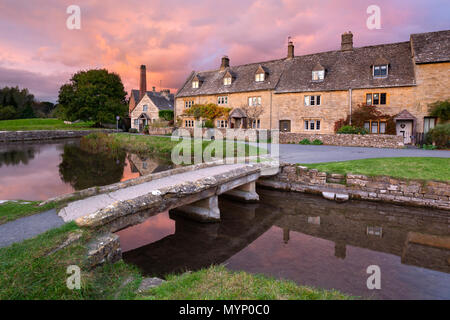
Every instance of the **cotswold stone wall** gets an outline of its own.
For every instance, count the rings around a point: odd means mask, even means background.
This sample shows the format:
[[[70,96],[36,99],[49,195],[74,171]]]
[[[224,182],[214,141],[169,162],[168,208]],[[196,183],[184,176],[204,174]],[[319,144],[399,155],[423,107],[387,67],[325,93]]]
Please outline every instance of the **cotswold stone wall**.
[[[279,189],[309,193],[318,194],[325,192],[348,195],[349,199],[360,199],[374,201],[388,202],[407,205],[419,206],[450,210],[450,182],[410,180],[393,178],[382,176],[371,177],[360,175],[349,174],[345,175],[321,172],[315,169],[309,169],[305,167],[287,164],[283,164],[280,169],[280,173],[273,177],[258,180],[258,185]]]
[[[0,142],[19,141],[45,140],[68,138],[77,138],[82,137],[94,132],[117,132],[114,130],[78,130],[74,131],[62,130],[45,130],[23,131],[0,131]]]
[[[221,133],[224,139],[234,137],[238,140],[253,142],[257,142],[259,138],[263,141],[271,138],[271,134],[269,130],[247,129],[230,129],[216,128],[212,129],[208,128],[201,128],[204,139],[213,136],[217,139]],[[184,128],[183,126],[182,130],[187,130],[192,137],[194,134],[194,128]],[[232,136],[228,135],[232,134]]]
[[[345,134],[303,134],[305,133],[280,132],[279,139],[281,144],[292,143],[298,143],[304,139],[308,139],[312,141],[316,139],[321,140],[326,145],[348,146],[363,147],[392,148],[404,148],[403,138],[401,136],[391,135],[365,134],[367,135]]]
[[[149,133],[149,135],[165,135],[172,134],[175,128],[171,127],[165,127],[157,128],[149,127],[148,131]]]

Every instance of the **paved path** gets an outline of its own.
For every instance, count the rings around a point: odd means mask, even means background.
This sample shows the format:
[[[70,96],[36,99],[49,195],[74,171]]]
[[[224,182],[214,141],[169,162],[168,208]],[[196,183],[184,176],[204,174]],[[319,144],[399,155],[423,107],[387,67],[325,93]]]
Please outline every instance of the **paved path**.
[[[59,217],[55,209],[27,217],[17,219],[17,220],[0,225],[0,247],[5,247],[17,242],[20,242],[26,239],[28,239],[64,224],[63,219]]]
[[[363,159],[370,158],[397,157],[439,157],[450,158],[450,151],[414,149],[397,149],[377,148],[355,147],[323,146],[284,144],[280,144],[280,160],[285,162],[294,163],[315,163],[337,161],[342,161]]]
[[[61,210],[59,214],[65,222],[71,221],[88,214],[93,213],[98,210],[106,207],[117,201],[121,201],[131,199],[150,193],[154,190],[171,186],[188,181],[194,182],[214,175],[225,173],[231,170],[241,168],[246,166],[246,164],[234,164],[230,165],[224,165],[186,172],[163,178],[151,181],[122,189],[109,193],[95,196],[69,203],[69,205]]]

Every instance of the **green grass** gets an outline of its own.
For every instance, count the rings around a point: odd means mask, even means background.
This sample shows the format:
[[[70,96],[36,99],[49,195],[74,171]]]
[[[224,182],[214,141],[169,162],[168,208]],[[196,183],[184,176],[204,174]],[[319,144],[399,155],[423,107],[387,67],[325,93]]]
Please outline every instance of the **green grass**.
[[[114,154],[124,150],[133,153],[144,155],[152,154],[169,155],[176,146],[180,148],[182,140],[176,141],[172,141],[170,137],[153,136],[143,135],[136,135],[124,133],[111,134],[99,133],[93,133],[81,139],[81,147],[85,150],[92,152],[106,152]],[[262,155],[267,153],[267,150],[240,142],[226,141],[201,141],[193,139],[189,139],[184,141],[185,150],[193,155],[193,149],[194,151],[196,142],[203,152],[211,150],[211,156],[218,156],[218,150],[222,150],[222,154],[226,154],[227,147],[231,149],[233,155],[239,154],[239,149],[243,155],[250,156]]]
[[[247,300],[299,300],[350,299],[350,297],[335,291],[322,290],[298,285],[291,281],[282,280],[278,280],[260,275],[254,275],[244,272],[233,272],[228,270],[223,266],[213,266],[196,272],[188,273],[181,275],[172,275],[167,278],[168,281],[156,288],[151,289],[147,292],[142,294],[142,299],[159,300]]]
[[[136,268],[126,264],[122,261],[113,265],[107,264],[93,270],[87,270],[83,267],[86,250],[86,244],[92,236],[89,232],[79,230],[75,223],[69,223],[60,228],[51,230],[36,237],[0,250],[0,300],[13,299],[73,299],[77,300],[92,299],[112,299],[116,298],[129,299],[134,298],[134,293],[142,279]],[[69,265],[78,265],[81,269],[81,290],[71,290],[67,288],[66,283],[67,276],[66,271]],[[83,232],[82,238],[67,247],[53,253],[50,253],[63,243],[71,232]],[[124,284],[124,279],[131,279],[130,283]]]
[[[15,131],[38,130],[75,130],[92,129],[93,122],[81,122],[73,124],[64,124],[63,120],[56,119],[38,118],[32,119],[24,119],[8,120],[4,120],[0,121],[0,131]]]
[[[37,205],[41,202],[37,201],[10,201],[0,204],[0,225],[14,220],[23,217],[35,214],[41,212],[49,210],[56,207],[58,205],[55,203],[49,203],[40,207]]]
[[[313,164],[303,164],[301,165],[316,169],[323,172],[346,174],[348,173],[365,175],[370,176],[388,176],[396,178],[400,178],[426,180],[450,181],[450,158],[416,157],[398,157],[396,158],[381,158],[357,160],[338,162],[333,162]]]

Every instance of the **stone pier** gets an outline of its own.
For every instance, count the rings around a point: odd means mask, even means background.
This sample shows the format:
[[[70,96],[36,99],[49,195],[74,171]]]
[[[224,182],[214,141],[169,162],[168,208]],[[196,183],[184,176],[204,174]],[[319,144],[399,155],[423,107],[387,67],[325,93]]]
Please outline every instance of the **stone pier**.
[[[256,183],[257,182],[253,181],[238,187],[227,192],[224,194],[226,195],[236,199],[239,200],[246,202],[258,202],[259,200],[259,196],[256,192]]]
[[[188,217],[194,220],[202,222],[215,222],[220,221],[220,212],[218,204],[218,195],[213,196],[206,199],[200,200],[189,205],[184,206],[176,208],[175,212],[183,213],[183,215]]]

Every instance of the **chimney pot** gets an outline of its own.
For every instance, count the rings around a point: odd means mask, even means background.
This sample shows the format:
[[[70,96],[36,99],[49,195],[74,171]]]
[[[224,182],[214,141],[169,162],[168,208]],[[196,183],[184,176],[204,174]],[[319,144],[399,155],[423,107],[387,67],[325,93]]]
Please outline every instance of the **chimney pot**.
[[[294,58],[294,45],[292,41],[289,41],[288,44],[288,51],[287,58],[290,59]]]
[[[341,51],[352,51],[353,49],[353,35],[351,31],[347,32],[345,32],[341,37]]]
[[[229,58],[227,56],[223,56],[221,61],[221,65],[220,70],[222,71],[229,67]]]
[[[144,95],[145,95],[147,90],[146,73],[146,67],[145,65],[141,65],[140,70],[140,89],[139,98],[142,99]]]

